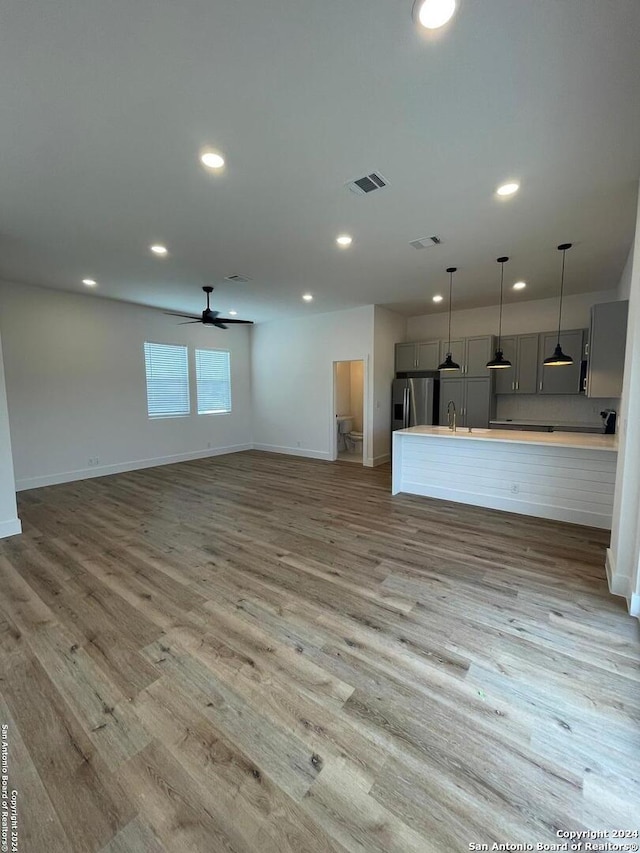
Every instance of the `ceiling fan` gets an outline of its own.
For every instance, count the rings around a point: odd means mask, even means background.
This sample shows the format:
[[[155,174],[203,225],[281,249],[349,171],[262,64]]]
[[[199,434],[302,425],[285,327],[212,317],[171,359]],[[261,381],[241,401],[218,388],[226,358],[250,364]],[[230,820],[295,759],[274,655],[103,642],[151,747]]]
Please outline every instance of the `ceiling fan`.
[[[201,323],[207,325],[214,326],[221,329],[226,329],[228,324],[253,324],[253,321],[244,320],[240,320],[233,318],[221,318],[218,311],[211,310],[210,305],[210,296],[214,288],[211,286],[205,286],[201,289],[206,293],[207,306],[203,311],[200,318],[190,315],[171,312],[165,312],[166,315],[186,318],[186,322],[178,325],[193,323]]]

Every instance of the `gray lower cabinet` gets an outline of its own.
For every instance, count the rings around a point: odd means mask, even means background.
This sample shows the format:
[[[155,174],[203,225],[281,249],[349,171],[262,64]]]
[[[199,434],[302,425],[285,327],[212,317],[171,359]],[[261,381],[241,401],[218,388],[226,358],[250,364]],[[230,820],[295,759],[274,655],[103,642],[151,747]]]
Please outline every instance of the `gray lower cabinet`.
[[[449,401],[453,401],[456,408],[456,421],[458,427],[488,428],[492,413],[493,399],[491,378],[459,378],[442,379],[440,385],[440,425],[447,425],[448,421],[447,413]]]
[[[553,354],[558,340],[557,332],[544,333],[540,335],[539,359],[539,374],[538,394],[557,394],[568,395],[581,393],[581,363],[583,358],[585,330],[580,329],[560,333],[560,344],[564,354],[572,357],[574,364],[559,366],[544,366],[543,360]]]
[[[588,346],[588,360],[586,394],[589,398],[616,398],[621,396],[625,354],[627,321],[628,317],[628,300],[593,305],[591,315]]]
[[[537,388],[539,337],[537,333],[517,336],[502,337],[501,346],[505,358],[512,363],[512,368],[499,369],[495,371],[495,394],[537,394]]]

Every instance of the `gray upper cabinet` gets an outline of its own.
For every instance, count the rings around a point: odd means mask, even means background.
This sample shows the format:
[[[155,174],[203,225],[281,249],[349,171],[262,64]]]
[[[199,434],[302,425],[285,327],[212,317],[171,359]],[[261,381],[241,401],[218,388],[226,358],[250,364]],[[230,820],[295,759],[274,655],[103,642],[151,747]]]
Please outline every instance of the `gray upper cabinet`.
[[[588,347],[587,396],[594,398],[615,398],[621,396],[625,353],[628,310],[628,300],[594,305],[591,310],[591,316]]]
[[[561,394],[566,395],[582,393],[580,385],[581,369],[581,363],[583,358],[585,330],[573,330],[560,333],[560,344],[565,355],[571,356],[574,364],[568,365],[544,367],[543,362],[545,358],[552,355],[555,349],[558,337],[556,332],[543,333],[539,337],[540,342],[539,351],[539,377],[538,394]]]
[[[505,359],[511,362],[512,368],[499,369],[495,371],[495,394],[537,394],[538,351],[539,347],[539,337],[537,333],[517,336],[508,336],[502,338],[501,344]]]
[[[416,361],[416,347],[415,343],[399,343],[395,345],[395,366],[396,372],[402,372],[414,370]]]
[[[433,371],[437,370],[439,362],[439,341],[415,343],[397,343],[395,346],[395,368],[396,372],[408,372],[416,370],[428,370]]]
[[[417,352],[417,369],[422,370],[437,371],[439,363],[439,341],[431,341],[417,344],[416,348]]]
[[[450,344],[453,361],[459,364],[461,368],[461,372],[464,376],[487,378],[489,374],[486,364],[492,358],[493,336],[489,335],[469,338],[453,339]],[[443,362],[448,351],[448,340],[442,340],[440,350],[440,357]]]
[[[493,356],[492,348],[493,340],[492,336],[466,338],[465,376],[472,377],[489,378],[489,373],[487,363]]]

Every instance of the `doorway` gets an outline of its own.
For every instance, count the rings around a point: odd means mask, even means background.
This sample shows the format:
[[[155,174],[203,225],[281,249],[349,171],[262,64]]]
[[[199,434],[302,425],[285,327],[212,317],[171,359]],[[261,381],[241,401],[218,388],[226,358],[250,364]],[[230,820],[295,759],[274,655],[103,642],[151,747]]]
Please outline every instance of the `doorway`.
[[[334,408],[333,443],[334,451],[333,458],[342,461],[364,465],[365,423],[365,367],[364,360],[334,361]]]

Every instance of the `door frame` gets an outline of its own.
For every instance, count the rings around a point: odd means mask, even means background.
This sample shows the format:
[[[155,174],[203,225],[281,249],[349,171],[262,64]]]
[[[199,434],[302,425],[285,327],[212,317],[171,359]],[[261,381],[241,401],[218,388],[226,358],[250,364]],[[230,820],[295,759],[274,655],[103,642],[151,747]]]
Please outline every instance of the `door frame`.
[[[363,455],[362,462],[363,466],[374,464],[370,460],[370,437],[371,439],[369,404],[369,355],[352,358],[342,358],[333,360],[331,369],[332,393],[331,398],[332,402],[329,427],[330,432],[329,455],[330,461],[336,461],[338,457],[336,421],[337,387],[337,365],[341,363],[362,362],[363,368]]]

